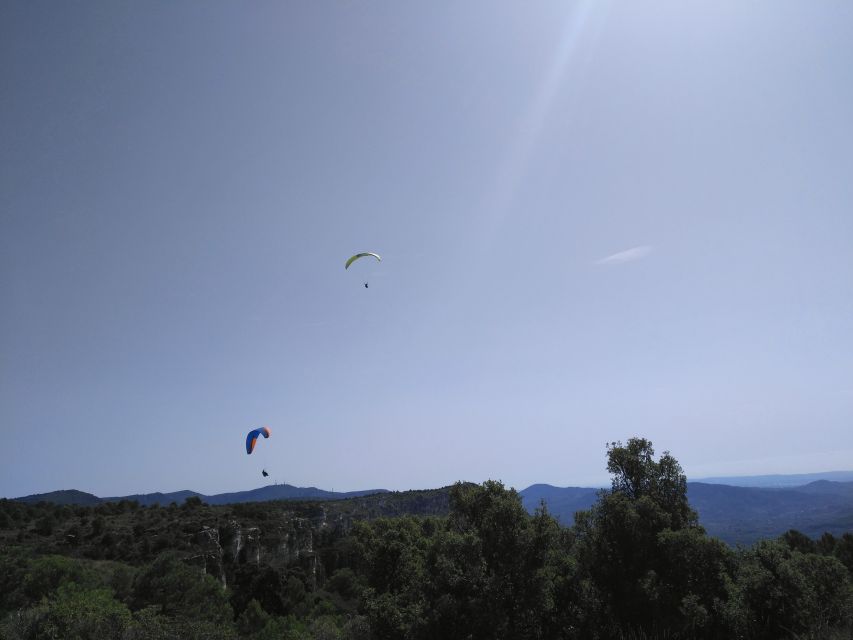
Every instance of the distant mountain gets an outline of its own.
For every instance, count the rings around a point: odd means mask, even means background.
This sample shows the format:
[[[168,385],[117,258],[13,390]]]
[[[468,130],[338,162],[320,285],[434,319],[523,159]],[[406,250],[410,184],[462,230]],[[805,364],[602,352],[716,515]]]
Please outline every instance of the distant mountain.
[[[70,505],[91,506],[101,503],[102,499],[88,493],[77,490],[60,490],[42,494],[35,494],[14,499],[20,502],[34,504],[40,502],[49,502],[60,505]]]
[[[380,493],[388,493],[386,489],[377,489],[346,492],[336,492],[319,489],[315,487],[297,487],[285,484],[271,485],[252,490],[232,493],[227,493],[210,496],[201,496],[206,503],[219,505],[224,504],[278,500],[334,500],[365,496]]]
[[[550,513],[559,518],[562,525],[569,526],[573,524],[574,512],[588,509],[595,503],[599,489],[575,487],[557,487],[546,484],[534,484],[519,492],[524,506],[531,514],[544,500]]]
[[[799,492],[813,494],[833,495],[853,498],[853,482],[834,482],[826,480],[819,480],[803,486],[798,486],[793,489]]]
[[[853,483],[819,480],[804,485],[784,488],[748,487],[699,482],[688,482],[688,498],[692,507],[698,512],[700,524],[711,534],[730,544],[750,544],[761,538],[775,537],[793,528],[813,537],[829,532],[837,535],[853,531]],[[187,490],[170,493],[157,493],[105,498],[74,490],[59,491],[17,498],[21,502],[34,503],[44,501],[67,505],[92,505],[123,500],[134,500],[144,505],[182,503],[189,497],[196,496],[211,505],[220,505],[278,500],[319,501],[347,500],[352,507],[373,515],[434,514],[446,513],[448,505],[447,489],[394,493],[382,489],[350,492],[331,492],[312,487],[297,487],[285,484],[267,486],[247,491],[219,494],[208,496]],[[545,484],[535,484],[519,492],[524,507],[531,513],[544,501],[550,511],[563,525],[570,526],[577,511],[588,509],[596,502],[600,489],[577,487],[556,487]]]
[[[825,532],[839,535],[853,530],[853,482],[842,483],[826,481],[818,481],[801,487],[787,488],[740,487],[693,482],[688,484],[688,497],[691,505],[699,514],[700,522],[710,534],[718,537],[730,544],[750,544],[760,538],[777,536],[792,528],[812,537],[818,537]]]
[[[286,484],[268,486],[246,491],[218,494],[208,496],[194,491],[186,490],[168,493],[137,494],[125,496],[100,498],[91,494],[75,490],[65,490],[16,498],[17,501],[29,503],[52,502],[57,504],[89,506],[105,502],[117,502],[123,500],[135,501],[142,505],[149,506],[155,504],[166,506],[173,502],[181,504],[189,497],[198,497],[204,502],[217,505],[278,500],[333,500],[364,496],[387,492],[387,490],[381,489],[346,492],[334,492],[311,487],[297,487]]]
[[[695,482],[688,482],[688,499],[692,507],[698,512],[700,524],[711,534],[730,544],[750,544],[761,538],[775,537],[792,528],[815,538],[828,531],[837,535],[853,530],[853,482],[835,482],[820,480],[803,486],[788,488],[743,487]],[[531,512],[544,500],[550,512],[566,525],[573,524],[574,512],[589,508],[596,500],[598,490],[574,487],[560,488],[549,485],[533,485],[520,492],[524,506]]]
[[[117,502],[122,500],[137,501],[140,505],[149,506],[155,504],[166,506],[173,502],[180,505],[188,498],[193,496],[198,497],[207,503],[208,497],[190,490],[182,490],[176,492],[166,493],[166,494],[158,492],[149,494],[137,494],[119,497],[112,497],[100,498],[100,502]]]
[[[853,481],[853,471],[832,471],[828,472],[801,474],[771,475],[743,476],[698,478],[690,481],[708,484],[722,484],[731,486],[776,488],[802,486],[817,481],[849,482]]]

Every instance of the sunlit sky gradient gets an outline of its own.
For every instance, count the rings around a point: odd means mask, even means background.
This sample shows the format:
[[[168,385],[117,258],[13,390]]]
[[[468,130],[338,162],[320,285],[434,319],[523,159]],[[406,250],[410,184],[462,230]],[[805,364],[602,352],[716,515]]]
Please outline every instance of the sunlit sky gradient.
[[[519,488],[538,482],[577,486],[603,482],[605,442],[641,434],[678,457],[689,476],[817,471],[853,467],[853,3],[844,1],[464,2],[169,2],[5,0],[0,8],[0,494],[8,497],[69,487],[106,495],[189,488],[208,493],[262,486],[261,465],[278,481],[329,489],[420,488],[495,477]],[[246,431],[266,423],[274,433],[251,458],[242,449]],[[356,251],[377,251],[384,261],[360,261],[345,273],[344,260]]]

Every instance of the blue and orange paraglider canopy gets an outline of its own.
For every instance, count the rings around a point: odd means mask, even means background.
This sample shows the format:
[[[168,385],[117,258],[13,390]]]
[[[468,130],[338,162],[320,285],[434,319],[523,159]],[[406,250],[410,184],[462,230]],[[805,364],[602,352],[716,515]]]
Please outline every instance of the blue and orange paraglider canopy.
[[[269,438],[271,431],[267,426],[250,431],[247,435],[246,440],[246,450],[247,454],[251,454],[255,447],[258,437],[262,435],[265,438]]]

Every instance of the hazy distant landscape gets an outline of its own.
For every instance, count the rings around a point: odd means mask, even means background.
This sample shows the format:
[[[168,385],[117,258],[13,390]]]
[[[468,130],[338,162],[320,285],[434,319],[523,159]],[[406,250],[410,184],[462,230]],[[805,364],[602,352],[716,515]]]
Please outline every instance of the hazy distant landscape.
[[[71,489],[0,502],[0,633],[10,640],[45,637],[56,629],[68,638],[215,638],[375,640],[415,638],[629,638],[646,629],[652,638],[744,637],[769,640],[789,628],[810,638],[845,638],[853,618],[853,483],[821,479],[788,488],[760,488],[687,481],[674,457],[666,453],[656,461],[649,441],[635,439],[607,447],[612,486],[604,489],[534,485],[518,492],[493,481],[414,491],[371,490],[342,493],[280,485],[206,497],[190,491],[103,498]]]
[[[853,472],[838,471],[826,473],[705,479],[701,482],[687,482],[688,499],[699,515],[699,522],[709,534],[731,545],[741,544],[749,545],[762,538],[775,537],[793,528],[813,538],[827,532],[837,535],[853,530],[853,481],[841,481],[853,477]],[[101,498],[81,491],[65,490],[16,498],[20,502],[34,504],[42,501],[62,505],[89,506],[108,502],[133,501],[143,506],[181,504],[189,497],[196,497],[211,505],[218,505],[279,500],[332,501],[389,492],[383,489],[342,492],[327,491],[313,487],[299,487],[284,484],[267,486],[247,491],[212,495],[205,495],[189,490],[166,493],[139,494]],[[558,487],[536,483],[518,492],[526,509],[532,514],[543,500],[550,513],[566,526],[573,524],[575,512],[588,509],[595,503],[599,488]],[[445,494],[450,488],[434,490]]]
[[[846,482],[853,482],[853,471],[831,471],[827,472],[796,474],[783,474],[746,476],[712,477],[695,479],[694,481],[709,484],[722,484],[745,487],[756,487],[777,488],[801,486],[819,481]]]

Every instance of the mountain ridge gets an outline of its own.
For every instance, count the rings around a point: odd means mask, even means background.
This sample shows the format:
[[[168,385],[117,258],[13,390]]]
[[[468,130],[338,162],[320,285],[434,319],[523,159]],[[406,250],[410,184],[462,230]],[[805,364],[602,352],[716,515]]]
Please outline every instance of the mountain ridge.
[[[384,489],[375,489],[345,492],[326,491],[315,487],[298,487],[287,484],[274,484],[249,490],[208,495],[186,489],[168,493],[156,492],[144,494],[134,494],[125,496],[99,497],[93,494],[73,489],[56,491],[14,498],[13,500],[25,503],[52,502],[56,504],[89,506],[112,502],[119,502],[123,500],[135,501],[144,506],[155,505],[166,506],[173,502],[180,504],[190,497],[197,497],[208,504],[217,505],[280,500],[337,500],[389,492]]]
[[[699,516],[699,523],[712,535],[731,545],[750,544],[759,539],[778,536],[790,529],[796,529],[814,538],[828,532],[837,535],[853,531],[853,482],[817,480],[806,485],[791,487],[767,487],[741,486],[699,482],[687,482],[688,500]],[[245,491],[208,495],[189,490],[103,498],[77,490],[64,490],[21,497],[14,500],[25,503],[52,502],[58,504],[87,506],[133,500],[144,506],[180,504],[190,497],[197,497],[210,505],[220,505],[277,501],[338,501],[394,493],[383,489],[343,492],[332,492],[313,487],[299,487],[285,484],[267,486]],[[559,487],[539,482],[518,492],[525,510],[532,513],[543,504],[565,526],[571,526],[576,512],[593,507],[602,489],[585,487]],[[406,505],[393,512],[396,516],[407,513],[411,507]],[[419,490],[428,493],[433,490]]]
[[[155,500],[160,504],[168,504],[173,501],[180,502],[194,495],[211,504],[227,504],[218,498],[239,502],[256,501],[255,496],[273,495],[270,497],[262,497],[258,500],[293,499],[323,497],[327,499],[334,499],[366,495],[389,491],[385,489],[374,489],[345,492],[328,491],[314,487],[298,487],[286,484],[275,484],[248,490],[206,495],[195,491],[186,489],[173,492],[155,492],[102,498],[90,493],[74,489],[66,489],[8,499],[24,502],[50,501],[59,504],[92,504],[125,500],[136,500],[142,504],[153,504]],[[781,474],[746,476],[724,476],[690,479],[688,483],[696,483],[759,488],[792,488],[808,486],[820,481],[840,483],[853,482],[853,471],[831,471],[800,474]],[[605,487],[580,487],[574,486],[560,487],[546,483],[534,483],[518,492],[524,494],[542,487],[579,492],[598,491]],[[278,491],[277,487],[288,488]]]
[[[719,484],[748,487],[793,487],[806,485],[816,481],[823,480],[837,482],[848,482],[853,481],[853,471],[836,471],[790,474],[773,474],[742,476],[720,476],[690,479],[691,482],[698,482],[706,484]]]
[[[819,480],[802,486],[792,487],[748,487],[698,482],[687,482],[687,494],[690,505],[698,514],[700,523],[710,535],[717,537],[731,545],[750,544],[761,538],[775,537],[790,529],[795,529],[815,539],[826,532],[838,535],[853,531],[853,482],[838,482]],[[520,492],[524,506],[531,513],[544,501],[550,513],[558,518],[563,525],[572,525],[575,512],[592,507],[600,490],[574,487],[563,488],[539,484],[530,487]]]

